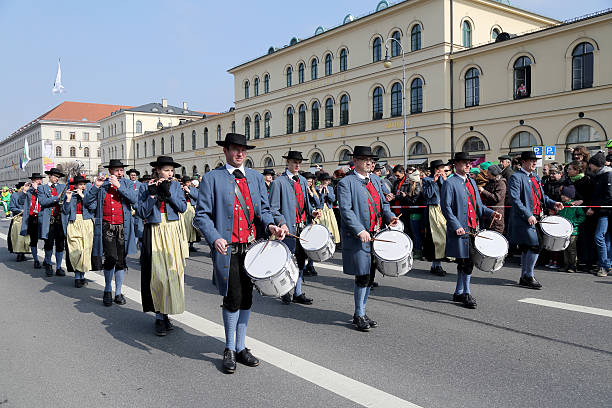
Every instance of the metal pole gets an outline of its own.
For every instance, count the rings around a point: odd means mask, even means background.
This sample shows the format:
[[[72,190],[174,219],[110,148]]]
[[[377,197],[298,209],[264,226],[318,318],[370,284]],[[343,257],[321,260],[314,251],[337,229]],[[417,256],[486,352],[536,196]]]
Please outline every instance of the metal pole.
[[[407,153],[406,149],[407,139],[407,119],[406,96],[406,73],[405,56],[403,48],[402,49],[403,76],[402,78],[403,92],[403,107],[402,105],[403,111],[403,161],[404,169],[407,170]]]

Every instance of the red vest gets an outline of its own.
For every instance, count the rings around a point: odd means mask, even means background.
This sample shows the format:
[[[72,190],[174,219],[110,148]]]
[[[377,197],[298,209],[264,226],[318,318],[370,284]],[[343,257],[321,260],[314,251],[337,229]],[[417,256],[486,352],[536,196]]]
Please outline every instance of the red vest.
[[[58,214],[60,213],[59,205],[58,204],[51,206],[51,216],[54,217]],[[50,189],[52,196],[57,196],[57,191],[55,187],[50,186]]]
[[[377,191],[371,182],[367,183],[366,187],[372,197],[374,201],[375,208],[373,208],[368,196],[369,220],[369,231],[374,231],[378,223],[379,228],[382,224],[382,217],[376,220],[376,214],[379,214],[381,211],[381,206],[380,197]]]
[[[36,215],[40,212],[41,208],[40,204],[37,201],[37,195],[35,192],[32,196],[30,204],[29,213],[30,216]]]
[[[396,194],[400,194],[401,188],[406,179],[405,175],[398,184]],[[401,208],[396,208],[392,208],[392,213],[393,211],[396,215],[400,215],[402,210]],[[394,207],[398,206],[397,207],[401,205],[401,203],[399,199],[395,199],[396,200],[393,200],[392,204]]]
[[[533,214],[539,216],[542,211],[542,204],[541,202],[542,194],[540,186],[535,177],[531,174],[530,178],[532,186],[532,194],[533,210]]]
[[[105,197],[103,208],[103,220],[112,224],[123,224],[123,207],[121,203],[121,197],[118,191],[115,187],[111,185],[108,189],[108,191]]]
[[[468,177],[465,184],[466,186],[468,202],[468,227],[475,229],[478,227],[478,219],[476,211],[476,194],[468,175]]]
[[[251,230],[249,230],[248,222],[245,214],[242,209],[237,197],[235,195],[234,204],[233,221],[232,242],[237,243],[247,243],[249,235],[251,234]],[[252,221],[254,220],[254,211],[249,189],[245,178],[240,179],[236,179],[236,182],[244,199]],[[253,235],[255,235],[254,227],[252,225]]]
[[[76,207],[76,213],[78,214],[82,214],[82,202],[81,200],[77,200]]]
[[[299,181],[294,181],[294,191],[296,195],[296,199],[298,205],[296,209],[296,222],[299,223],[301,222],[306,223],[305,201],[305,197],[303,192]],[[300,216],[300,209],[302,209],[302,213]]]

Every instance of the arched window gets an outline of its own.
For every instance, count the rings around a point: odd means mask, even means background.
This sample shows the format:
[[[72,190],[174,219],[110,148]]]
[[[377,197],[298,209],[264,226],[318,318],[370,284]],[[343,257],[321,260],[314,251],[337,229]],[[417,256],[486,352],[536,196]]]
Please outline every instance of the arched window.
[[[259,78],[255,78],[254,83],[254,96],[258,96],[259,94]]]
[[[139,119],[137,122],[136,120],[136,133],[142,133],[142,123]]]
[[[147,143],[145,140],[143,147],[143,152],[145,158],[147,154]]]
[[[204,147],[208,147],[209,143],[208,136],[208,129],[209,128],[205,127],[203,136],[204,140]]]
[[[195,164],[192,168],[192,176],[194,176],[194,177],[198,174],[198,170],[196,165]]]
[[[470,68],[466,73],[465,78],[465,107],[478,106],[479,104],[479,73],[478,69],[474,68]]]
[[[319,59],[315,58],[311,61],[311,79],[314,80],[318,78],[318,60]]]
[[[347,125],[349,122],[349,99],[347,95],[346,94],[341,97],[340,102],[340,125]]]
[[[181,173],[182,177],[185,177],[186,175],[186,169],[183,165],[183,167],[181,167]]]
[[[160,149],[161,155],[164,155],[165,153],[165,141],[163,136],[161,139]]]
[[[61,157],[62,155],[62,150],[61,146],[56,146],[55,152],[55,156],[57,157]]]
[[[300,63],[298,67],[298,81],[299,83],[303,83],[304,81],[304,69],[305,71],[304,64],[302,63]]]
[[[462,24],[462,43],[464,47],[468,48],[472,46],[472,29],[471,25],[468,21],[464,21]]]
[[[217,125],[216,132],[217,140],[221,140],[221,126],[219,125]],[[232,122],[232,132],[235,133],[235,122]]]
[[[256,114],[254,118],[254,137],[255,139],[259,139],[260,137],[260,115],[258,114]]]
[[[311,164],[319,164],[323,162],[323,159],[320,153],[316,152],[314,153],[313,153],[310,160]]]
[[[514,66],[514,73],[513,77],[514,81],[514,99],[526,98],[530,96],[531,88],[531,64],[532,62],[530,58],[526,56],[522,56],[515,61]]]
[[[266,112],[264,116],[264,138],[266,138],[270,137],[270,124],[271,114],[268,112]]]
[[[125,157],[125,149],[123,143],[121,146],[121,157],[119,158],[124,159]]]
[[[232,121],[231,126],[232,133],[235,133],[236,132],[236,128],[235,121]],[[220,131],[219,133],[219,141],[220,139]]]
[[[197,147],[197,139],[196,132],[194,129],[192,132],[192,150],[195,150]]]
[[[151,145],[152,152],[152,156],[156,156],[156,151],[155,140],[152,140]]]
[[[378,146],[373,149],[373,154],[380,159],[380,158],[384,158],[388,157],[388,155],[386,149],[382,146]]]
[[[485,146],[483,141],[480,138],[473,136],[467,139],[464,143],[462,149],[463,152],[484,151],[485,150]]]
[[[294,111],[293,107],[288,107],[286,113],[286,133],[289,134],[293,133],[293,119]]]
[[[250,117],[246,117],[244,120],[244,134],[247,140],[251,139],[250,138],[250,125],[251,121]]]
[[[591,126],[587,125],[580,125],[573,128],[569,133],[567,137],[566,142],[568,144],[584,143],[600,141],[604,139],[603,138],[599,131]]]
[[[314,101],[312,105],[311,112],[311,130],[315,130],[319,129],[320,105],[318,101]]]
[[[140,145],[138,144],[136,144],[136,158],[140,158]]]
[[[305,104],[301,104],[298,108],[298,132],[303,132],[307,129],[305,129],[306,115],[306,106]]]
[[[290,65],[286,70],[286,85],[287,87],[291,87],[292,85],[292,68]]]
[[[373,92],[373,120],[383,119],[383,95],[382,88],[380,87],[376,87]]]
[[[418,24],[416,24],[412,27],[411,32],[411,51],[416,51],[421,49],[421,26]]]
[[[274,165],[274,160],[270,157],[266,157],[264,160],[264,167],[269,168],[273,167]]]
[[[522,131],[515,134],[512,138],[510,144],[510,148],[520,148],[536,146],[539,145],[535,136],[529,132],[525,131]]]
[[[328,53],[325,57],[325,75],[327,76],[332,74],[332,57],[330,53]]]
[[[342,49],[340,53],[340,65],[339,63],[340,72],[346,71],[347,69],[347,57],[348,53],[346,49]]]
[[[411,114],[420,113],[422,112],[423,106],[422,80],[420,78],[416,78],[412,81],[410,90],[411,92],[411,102],[410,106],[411,110]]]
[[[392,86],[391,95],[391,116],[393,117],[402,116],[402,87],[401,83],[397,82]]]
[[[497,28],[493,28],[493,30],[491,32],[491,37],[493,41],[495,41],[498,35],[501,33],[499,29]]]
[[[572,55],[572,89],[574,90],[592,87],[593,83],[594,49],[592,45],[587,42],[583,42],[574,48]]]
[[[373,42],[373,51],[372,58],[373,62],[377,62],[381,60],[381,50],[382,42],[380,37],[376,37]]]
[[[244,98],[247,99],[249,98],[249,90],[250,84],[248,80],[244,82]]]
[[[351,158],[350,154],[351,154],[350,150],[346,149],[345,149],[341,151],[339,155],[339,159],[337,159],[341,162],[347,162],[351,160]]]
[[[244,164],[246,168],[251,168],[253,167],[253,163],[252,163],[251,159],[246,159],[244,163],[246,164]]]
[[[395,39],[391,41],[391,51],[392,57],[395,57],[401,55],[401,34],[399,31],[395,31],[394,33],[393,31],[392,38]]]
[[[264,77],[264,92],[265,94],[269,93],[269,76],[267,73]]]
[[[326,128],[333,127],[333,102],[332,98],[328,98],[325,103],[325,126]]]
[[[407,153],[411,156],[416,155],[424,155],[428,154],[427,148],[426,148],[425,144],[419,141],[414,143],[410,146],[409,153]]]
[[[207,164],[206,163],[204,170],[205,174],[206,173],[210,172],[210,166]]]
[[[180,151],[183,152],[184,152],[185,148],[185,141],[184,134],[182,131],[180,138]],[[174,153],[174,140],[172,140],[173,151]]]

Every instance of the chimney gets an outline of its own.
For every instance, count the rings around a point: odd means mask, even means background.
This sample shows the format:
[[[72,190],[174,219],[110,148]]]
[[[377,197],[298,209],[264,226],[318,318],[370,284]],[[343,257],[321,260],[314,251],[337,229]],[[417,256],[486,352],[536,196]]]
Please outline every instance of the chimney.
[[[166,98],[162,98],[162,107],[165,108],[168,106],[168,102]]]
[[[187,103],[188,102],[183,102],[183,110],[188,110]]]

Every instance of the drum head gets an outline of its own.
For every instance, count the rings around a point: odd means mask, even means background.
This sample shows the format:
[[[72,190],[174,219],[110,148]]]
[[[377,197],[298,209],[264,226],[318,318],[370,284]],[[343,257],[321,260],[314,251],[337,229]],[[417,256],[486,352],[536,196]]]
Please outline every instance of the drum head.
[[[408,235],[404,234],[403,232],[390,230],[385,230],[376,235],[375,238],[381,239],[387,241],[393,241],[391,242],[373,241],[373,249],[376,255],[382,259],[388,261],[394,261],[401,260],[412,252],[413,246],[412,242]]]
[[[310,251],[315,251],[324,247],[327,242],[328,242],[330,234],[328,229],[324,226],[319,224],[313,224],[308,226],[301,232],[300,236],[303,240],[299,241],[304,249]]]
[[[396,225],[394,226],[389,226],[389,229],[396,231],[404,232],[404,225],[402,221],[400,220],[398,220]]]
[[[283,269],[288,259],[288,249],[284,243],[275,240],[259,242],[250,247],[245,256],[245,269],[252,278],[257,279],[263,279],[274,275]]]
[[[482,254],[489,257],[498,258],[507,255],[508,251],[508,243],[504,236],[492,230],[483,230],[474,238],[474,247]]]
[[[571,235],[573,231],[573,227],[571,223],[565,218],[560,216],[550,216],[542,218],[542,221],[545,222],[540,224],[541,229],[547,234],[553,237],[567,237]]]

